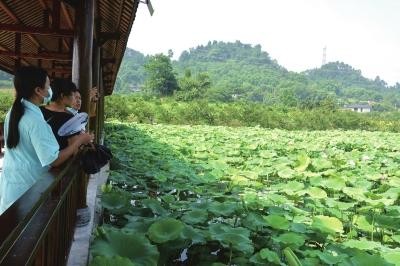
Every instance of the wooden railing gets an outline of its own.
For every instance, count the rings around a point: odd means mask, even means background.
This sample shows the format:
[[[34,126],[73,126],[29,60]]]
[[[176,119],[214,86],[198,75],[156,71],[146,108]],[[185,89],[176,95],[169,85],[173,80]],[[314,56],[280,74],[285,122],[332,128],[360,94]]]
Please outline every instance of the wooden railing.
[[[65,265],[74,233],[76,214],[78,199],[79,164],[77,159],[73,159],[63,169],[53,171],[42,178],[32,187],[8,209],[0,216],[0,265],[33,265],[38,266],[45,265],[52,266]]]

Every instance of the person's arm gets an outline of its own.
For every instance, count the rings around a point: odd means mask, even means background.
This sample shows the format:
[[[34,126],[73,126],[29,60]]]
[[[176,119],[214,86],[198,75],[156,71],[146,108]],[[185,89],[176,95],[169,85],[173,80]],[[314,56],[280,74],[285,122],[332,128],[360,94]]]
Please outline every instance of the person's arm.
[[[96,116],[97,103],[98,99],[98,91],[97,87],[93,87],[90,91],[90,98],[89,113],[89,117],[92,117]]]
[[[58,157],[56,160],[51,163],[51,167],[57,167],[64,163],[67,160],[73,155],[77,153],[79,149],[80,146],[86,144],[90,143],[93,139],[93,135],[92,134],[84,133],[79,134],[81,135],[76,136],[69,146],[68,146],[59,152]]]

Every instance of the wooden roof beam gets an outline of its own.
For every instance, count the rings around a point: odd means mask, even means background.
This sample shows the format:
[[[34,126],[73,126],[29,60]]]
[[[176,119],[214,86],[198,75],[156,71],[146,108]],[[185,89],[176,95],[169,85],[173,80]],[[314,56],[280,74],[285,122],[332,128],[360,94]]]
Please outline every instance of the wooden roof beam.
[[[18,32],[30,34],[45,35],[57,36],[64,37],[72,37],[73,35],[73,31],[71,30],[54,29],[48,28],[35,27],[25,26],[21,24],[10,24],[0,23],[0,31]]]
[[[119,40],[121,37],[121,33],[119,32],[102,32],[100,33],[99,34],[99,44],[100,46],[104,44],[106,41],[113,40]]]
[[[107,72],[103,72],[103,77],[107,76],[112,75],[115,73],[111,71],[105,71]]]
[[[74,28],[74,25],[70,14],[64,2],[61,2],[61,11],[66,20],[67,23],[69,28],[72,29]]]
[[[22,23],[19,19],[11,10],[3,1],[0,1],[0,8],[13,20],[14,20],[15,23]],[[34,37],[30,35],[28,35],[28,37],[37,47],[41,47],[41,45],[38,40]]]
[[[67,61],[71,61],[73,57],[69,54],[63,53],[59,53],[43,52],[39,54],[31,53],[21,53],[19,54],[12,51],[6,51],[2,50],[4,51],[0,51],[0,55],[13,57],[18,58],[40,59],[45,60],[50,60]]]
[[[61,0],[64,2],[71,6],[71,7],[76,8],[79,0]]]
[[[3,10],[10,18],[14,20],[14,22],[19,22],[19,20],[16,16],[9,8],[4,2],[5,1],[0,1],[0,8],[3,9]]]
[[[61,5],[60,0],[53,0],[52,18],[53,18],[52,22],[52,26],[53,30],[54,30],[58,31],[60,28],[60,23],[61,9]]]
[[[50,68],[52,69],[47,69],[45,70],[49,73],[67,74],[72,74],[72,69],[66,69],[54,68]]]
[[[102,60],[101,58],[101,63],[104,64],[115,64],[116,60],[115,58],[103,58]]]
[[[5,52],[11,52],[15,53],[15,52],[9,49],[1,44],[0,45],[0,53]],[[25,60],[21,58],[21,63],[23,63],[25,65],[29,65],[29,63]]]
[[[42,8],[43,9],[47,9],[48,8],[45,0],[38,0],[39,3]]]

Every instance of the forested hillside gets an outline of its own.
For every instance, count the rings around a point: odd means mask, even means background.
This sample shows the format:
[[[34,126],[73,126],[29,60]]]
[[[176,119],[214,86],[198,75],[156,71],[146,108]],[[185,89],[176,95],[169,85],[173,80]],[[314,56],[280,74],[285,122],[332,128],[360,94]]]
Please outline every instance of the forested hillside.
[[[400,83],[390,87],[378,76],[373,80],[363,77],[360,71],[342,62],[331,62],[319,68],[309,70],[299,73],[289,71],[283,67],[258,45],[253,46],[239,42],[229,43],[214,41],[183,52],[177,60],[171,62],[178,80],[183,78],[187,75],[192,76],[202,74],[208,76],[210,80],[210,86],[204,96],[207,100],[218,101],[250,100],[272,105],[311,107],[334,103],[340,105],[347,103],[354,103],[371,101],[378,109],[382,110],[395,108],[400,105]],[[139,89],[144,89],[144,82],[146,78],[146,72],[143,66],[151,57],[145,56],[138,52],[128,49],[125,56],[120,73],[116,90],[118,92],[126,92]],[[172,57],[171,50],[168,55]]]
[[[215,41],[185,51],[180,55],[178,60],[172,60],[174,53],[170,50],[167,57],[162,55],[147,56],[137,51],[127,48],[116,83],[115,93],[128,93],[142,91],[149,91],[149,87],[164,86],[157,76],[162,72],[164,76],[172,87],[167,90],[166,96],[175,96],[177,100],[205,99],[211,101],[221,101],[226,102],[242,100],[247,100],[272,105],[310,108],[331,105],[341,106],[348,103],[372,102],[376,110],[393,110],[400,106],[400,83],[390,86],[378,76],[373,80],[363,77],[361,71],[341,62],[331,62],[317,68],[298,73],[290,71],[269,56],[267,52],[262,50],[260,45],[253,46],[239,42],[229,43]],[[10,75],[0,74],[0,84],[10,84]],[[172,67],[171,73],[167,73],[168,67]]]

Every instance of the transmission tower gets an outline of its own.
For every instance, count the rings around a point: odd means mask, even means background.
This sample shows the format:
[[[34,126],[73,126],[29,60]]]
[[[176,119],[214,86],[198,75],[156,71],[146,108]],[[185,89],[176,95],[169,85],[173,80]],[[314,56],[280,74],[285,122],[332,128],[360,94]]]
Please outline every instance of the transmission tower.
[[[322,65],[322,66],[326,64],[326,54],[327,48],[326,45],[323,49]]]

